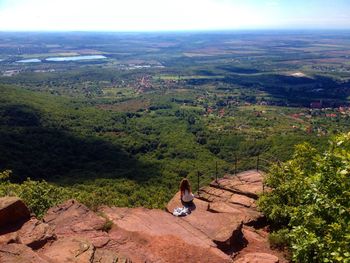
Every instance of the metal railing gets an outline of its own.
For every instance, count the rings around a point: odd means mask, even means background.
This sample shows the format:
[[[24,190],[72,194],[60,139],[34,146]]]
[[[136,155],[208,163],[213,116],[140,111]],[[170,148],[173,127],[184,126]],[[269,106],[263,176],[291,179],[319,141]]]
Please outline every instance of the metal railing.
[[[265,153],[264,156],[271,157],[268,159],[264,158],[263,159],[259,153],[257,156],[239,159],[237,155],[234,156],[233,165],[233,175],[237,175],[240,171],[241,172],[249,170],[254,170],[262,172],[268,172],[271,165],[276,164],[276,162],[279,166],[282,162],[277,158],[271,155],[269,155]],[[199,171],[197,171],[197,192],[199,191],[201,183],[201,178],[206,175],[205,174]],[[210,176],[210,179],[213,180],[218,181],[219,177],[218,167],[218,163],[216,160],[215,167],[215,174],[214,176]],[[248,166],[243,165],[243,169],[240,170],[238,165],[240,161],[243,162],[252,162],[252,165]]]

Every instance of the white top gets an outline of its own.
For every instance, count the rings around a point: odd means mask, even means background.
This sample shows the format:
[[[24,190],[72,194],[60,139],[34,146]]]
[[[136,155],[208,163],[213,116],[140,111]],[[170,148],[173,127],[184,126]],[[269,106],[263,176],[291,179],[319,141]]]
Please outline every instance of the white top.
[[[190,202],[193,201],[194,197],[194,195],[187,190],[185,190],[184,195],[182,197],[182,201],[186,202]]]

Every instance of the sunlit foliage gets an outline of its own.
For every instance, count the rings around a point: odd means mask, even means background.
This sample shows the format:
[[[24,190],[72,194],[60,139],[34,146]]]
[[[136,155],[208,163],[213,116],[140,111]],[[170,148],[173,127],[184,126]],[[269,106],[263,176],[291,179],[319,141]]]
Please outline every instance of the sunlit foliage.
[[[302,144],[297,146],[292,159],[280,165],[274,165],[266,180],[266,184],[274,190],[263,195],[259,201],[259,206],[278,231],[271,236],[272,241],[274,245],[289,245],[295,262],[350,262],[350,255],[349,251],[350,243],[350,133],[336,137],[330,144],[329,149],[324,152],[320,153],[308,144]]]

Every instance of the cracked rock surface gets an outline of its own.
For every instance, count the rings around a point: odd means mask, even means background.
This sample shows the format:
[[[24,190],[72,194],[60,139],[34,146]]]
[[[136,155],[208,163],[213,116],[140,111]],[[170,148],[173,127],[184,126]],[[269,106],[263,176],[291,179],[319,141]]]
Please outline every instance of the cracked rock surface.
[[[0,263],[60,263],[65,262],[98,263],[152,263],[184,263],[188,262],[215,263],[246,263],[251,262],[268,263],[287,262],[281,253],[270,248],[268,241],[268,232],[264,231],[265,223],[264,217],[256,208],[256,199],[263,190],[263,175],[255,171],[248,171],[234,176],[226,176],[200,189],[195,199],[191,214],[185,217],[175,217],[171,214],[174,208],[182,206],[178,192],[168,204],[166,210],[139,208],[100,207],[97,213],[93,212],[83,205],[73,200],[69,200],[48,210],[42,221],[30,216],[28,209],[20,199],[12,197],[0,198]],[[108,232],[104,231],[105,225],[113,222],[112,226]]]

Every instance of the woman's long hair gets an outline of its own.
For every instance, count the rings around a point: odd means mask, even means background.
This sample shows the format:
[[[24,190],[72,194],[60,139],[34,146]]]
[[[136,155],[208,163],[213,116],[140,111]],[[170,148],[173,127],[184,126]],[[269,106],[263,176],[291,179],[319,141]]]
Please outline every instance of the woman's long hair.
[[[180,185],[180,187],[181,197],[185,192],[186,189],[189,193],[192,193],[191,186],[188,180],[189,179],[184,178],[181,182]]]

